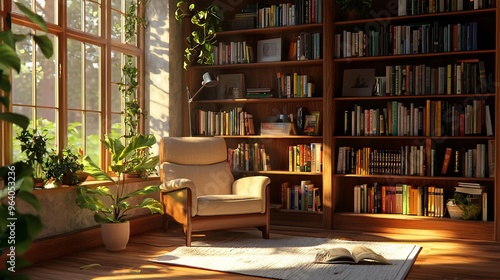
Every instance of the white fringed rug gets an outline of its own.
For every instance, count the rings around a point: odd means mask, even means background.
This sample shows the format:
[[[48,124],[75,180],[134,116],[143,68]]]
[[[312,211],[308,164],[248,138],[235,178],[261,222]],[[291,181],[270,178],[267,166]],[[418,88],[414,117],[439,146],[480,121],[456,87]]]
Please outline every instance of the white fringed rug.
[[[318,279],[368,279],[372,280],[381,279],[405,279],[421,248],[417,245],[378,242],[349,241],[324,238],[299,237],[283,235],[271,235],[271,239],[263,239],[258,231],[254,232],[227,232],[213,236],[209,235],[196,242],[192,242],[192,247],[180,247],[171,252],[150,260],[154,262],[220,271],[276,279],[305,279],[309,280]],[[313,263],[317,251],[321,248],[330,248],[340,246],[349,249],[356,245],[364,245],[383,255],[393,264],[389,265],[363,265],[333,264],[319,264]]]

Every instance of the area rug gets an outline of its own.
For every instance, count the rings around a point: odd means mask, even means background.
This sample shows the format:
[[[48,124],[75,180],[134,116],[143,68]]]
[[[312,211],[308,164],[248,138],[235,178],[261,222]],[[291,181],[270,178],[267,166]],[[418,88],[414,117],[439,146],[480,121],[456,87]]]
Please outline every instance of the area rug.
[[[225,235],[209,235],[191,243],[192,247],[180,247],[171,252],[153,259],[151,261],[161,263],[213,270],[274,279],[368,279],[372,280],[381,279],[405,279],[421,249],[418,245],[376,242],[351,241],[323,238],[300,237],[272,234],[270,239],[264,239],[259,235],[252,232],[225,232]],[[390,261],[392,265],[334,264],[322,264],[314,263],[316,253],[322,248],[343,247],[350,249],[357,245],[365,245],[383,256]]]

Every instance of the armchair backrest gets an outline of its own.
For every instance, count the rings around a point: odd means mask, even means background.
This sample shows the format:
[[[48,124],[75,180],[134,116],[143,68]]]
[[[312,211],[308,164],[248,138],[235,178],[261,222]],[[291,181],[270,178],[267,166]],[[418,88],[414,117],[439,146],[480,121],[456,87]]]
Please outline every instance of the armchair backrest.
[[[160,144],[160,149],[159,153],[160,159],[160,176],[162,183],[170,180],[184,178],[192,180],[196,187],[196,192],[197,196],[213,194],[230,194],[234,178],[227,162],[227,150],[224,138],[210,137],[162,137]]]

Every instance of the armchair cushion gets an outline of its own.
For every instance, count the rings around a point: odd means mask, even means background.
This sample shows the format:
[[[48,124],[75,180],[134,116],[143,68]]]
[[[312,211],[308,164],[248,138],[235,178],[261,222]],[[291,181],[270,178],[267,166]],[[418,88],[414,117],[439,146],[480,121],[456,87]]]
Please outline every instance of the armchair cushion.
[[[198,216],[228,215],[247,214],[254,213],[261,213],[261,204],[263,200],[259,197],[240,195],[234,195],[210,195],[202,196],[198,197]]]

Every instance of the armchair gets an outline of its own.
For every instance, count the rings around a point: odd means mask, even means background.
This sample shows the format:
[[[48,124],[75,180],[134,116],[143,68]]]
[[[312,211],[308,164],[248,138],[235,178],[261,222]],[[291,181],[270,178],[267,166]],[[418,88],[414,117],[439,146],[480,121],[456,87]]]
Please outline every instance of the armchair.
[[[227,156],[226,144],[224,138],[208,137],[162,137],[160,144],[160,178],[162,183],[160,197],[164,207],[167,229],[170,219],[182,225],[186,236],[186,246],[191,246],[192,232],[248,227],[256,227],[262,231],[263,238],[268,239],[270,222],[269,209],[269,190],[270,178],[263,176],[253,176],[245,177],[235,180],[226,160]]]

